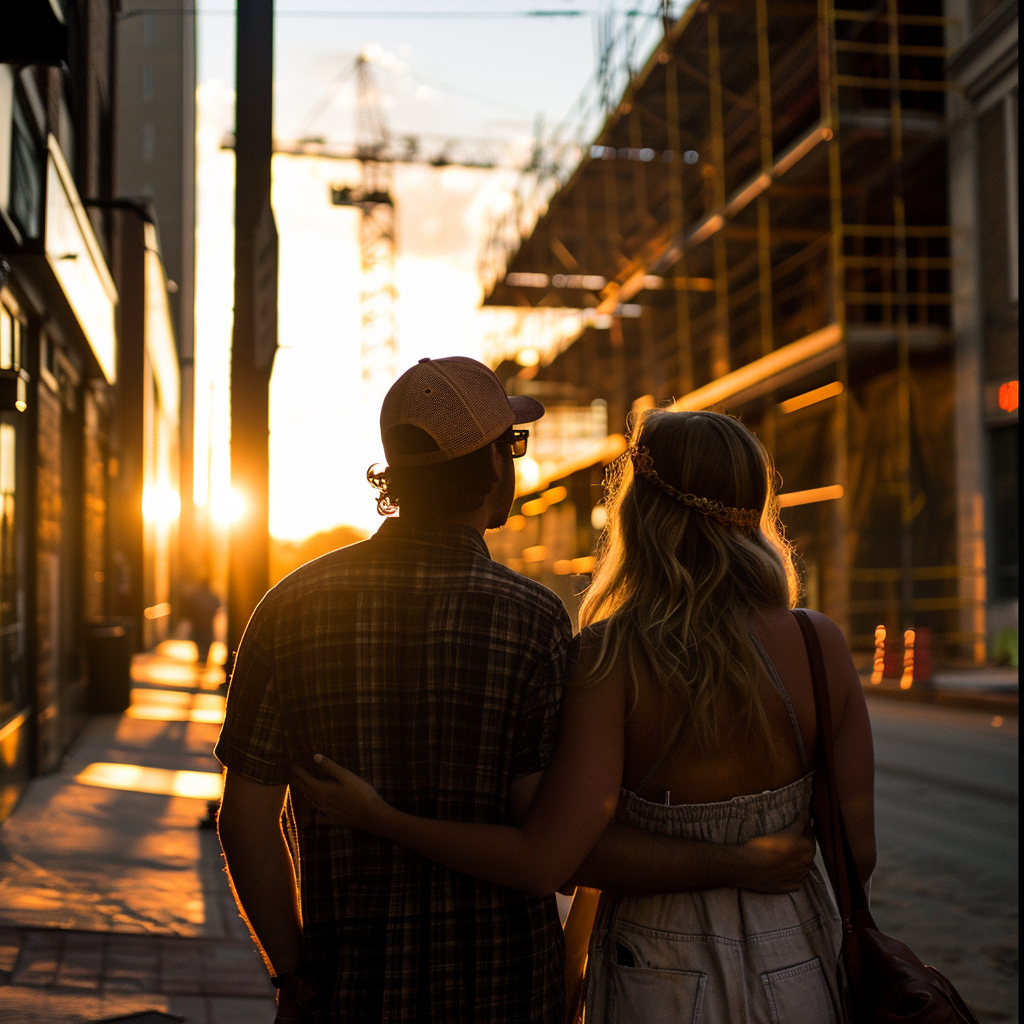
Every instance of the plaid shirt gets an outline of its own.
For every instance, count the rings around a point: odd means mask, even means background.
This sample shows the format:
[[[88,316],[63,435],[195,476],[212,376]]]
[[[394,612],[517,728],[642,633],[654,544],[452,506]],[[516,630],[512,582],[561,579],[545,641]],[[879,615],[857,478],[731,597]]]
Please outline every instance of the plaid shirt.
[[[510,781],[545,768],[553,752],[563,676],[571,653],[571,626],[562,604],[550,591],[491,560],[481,536],[468,526],[418,530],[391,519],[367,542],[335,551],[298,569],[266,595],[247,627],[234,667],[217,755],[227,769],[264,784],[283,785],[294,762],[313,769],[312,754],[323,753],[369,780],[391,804],[415,814],[463,821],[505,823]],[[291,794],[307,960],[331,994],[330,1021],[555,1022],[563,1017],[563,946],[555,901],[470,879],[378,837],[325,824],[299,793]]]

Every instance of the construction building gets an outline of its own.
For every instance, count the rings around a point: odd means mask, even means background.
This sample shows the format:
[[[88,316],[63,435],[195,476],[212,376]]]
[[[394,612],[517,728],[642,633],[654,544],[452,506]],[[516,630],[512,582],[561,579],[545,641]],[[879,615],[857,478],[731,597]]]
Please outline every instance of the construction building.
[[[488,539],[497,556],[551,585],[568,601],[585,586],[600,528],[603,466],[623,450],[627,415],[637,408],[714,409],[736,414],[764,440],[778,464],[784,523],[801,556],[804,601],[840,622],[855,649],[870,650],[880,622],[895,637],[911,626],[937,662],[977,664],[986,660],[992,573],[992,475],[982,467],[965,499],[963,463],[987,465],[984,388],[1016,392],[1016,270],[1012,306],[1013,355],[967,366],[962,349],[980,345],[977,322],[962,315],[963,273],[979,273],[977,260],[961,266],[951,221],[952,92],[959,89],[948,73],[984,11],[950,10],[939,0],[784,0],[703,0],[686,5],[650,4],[607,31],[597,79],[519,190],[515,204],[493,224],[481,260],[487,304],[522,309],[522,318],[561,318],[541,344],[515,334],[494,337],[490,359],[511,390],[537,395],[553,412],[535,426],[541,450],[521,473],[511,528]],[[1010,565],[998,568],[1000,593],[1016,595],[1016,547]],[[975,417],[965,435],[964,388],[977,395]],[[1013,6],[1012,101],[1016,110],[1016,2]],[[1016,430],[1016,399],[1000,424]],[[603,415],[611,433],[593,428]]]

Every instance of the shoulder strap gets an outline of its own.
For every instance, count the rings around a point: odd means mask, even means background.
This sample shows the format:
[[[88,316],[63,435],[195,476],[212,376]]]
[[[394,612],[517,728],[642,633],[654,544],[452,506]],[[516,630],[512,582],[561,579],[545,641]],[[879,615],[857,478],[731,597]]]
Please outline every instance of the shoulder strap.
[[[833,725],[825,665],[819,639],[812,621],[804,610],[794,610],[794,615],[802,632],[809,662],[815,698],[817,729],[814,792],[812,802],[814,829],[845,927],[852,923],[873,925],[865,892],[852,855],[838,794],[835,765]]]
[[[811,767],[807,754],[799,724],[790,697],[772,660],[756,635],[749,633],[749,637],[753,644],[771,680],[784,704],[793,732],[802,768],[806,773]]]
[[[682,728],[684,716],[680,715],[667,740],[654,763],[639,784],[633,791],[639,796],[661,766],[674,746]]]

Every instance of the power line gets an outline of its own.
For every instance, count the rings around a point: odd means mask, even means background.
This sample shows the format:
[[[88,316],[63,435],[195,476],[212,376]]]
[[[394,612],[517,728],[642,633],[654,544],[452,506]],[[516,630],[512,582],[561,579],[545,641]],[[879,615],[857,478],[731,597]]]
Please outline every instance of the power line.
[[[330,83],[302,120],[298,135],[299,139],[306,136],[313,125],[335,99],[340,85],[353,75],[355,68],[355,61],[348,57],[346,64]],[[474,92],[428,76],[422,75],[409,69],[404,69],[403,74],[407,74],[413,80],[480,103],[521,115],[526,114],[525,108]]]
[[[409,70],[407,72],[411,78],[429,86],[435,87],[477,102],[513,113],[524,114],[529,113],[525,108],[490,97],[484,96],[457,86]]]
[[[591,16],[599,12],[589,9],[550,9],[490,11],[486,10],[445,11],[441,10],[398,11],[378,10],[354,10],[346,11],[313,9],[277,10],[274,19],[299,19],[312,18],[366,20],[487,20],[533,18],[579,18]],[[124,20],[140,15],[173,15],[190,14],[204,16],[221,16],[234,17],[236,12],[232,9],[162,8],[139,8],[123,12],[119,17]],[[642,13],[629,11],[622,13],[631,14]]]

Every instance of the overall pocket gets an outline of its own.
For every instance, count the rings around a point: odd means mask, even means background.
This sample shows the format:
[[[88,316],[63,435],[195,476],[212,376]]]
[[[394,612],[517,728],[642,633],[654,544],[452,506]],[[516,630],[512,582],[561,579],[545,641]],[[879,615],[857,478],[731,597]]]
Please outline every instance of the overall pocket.
[[[773,1024],[836,1024],[837,1019],[829,986],[820,959],[816,958],[802,963],[778,970],[763,973],[761,977],[769,1007]]]
[[[701,1024],[706,977],[702,972],[658,969],[637,965],[637,959],[629,948],[618,941],[614,947],[614,955],[607,967],[609,974],[609,1020],[621,1024],[640,1022],[644,1024]]]

